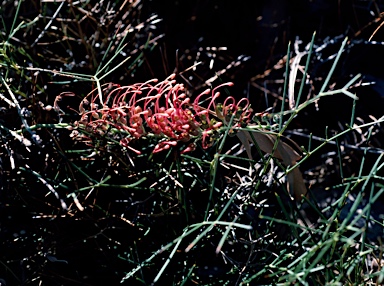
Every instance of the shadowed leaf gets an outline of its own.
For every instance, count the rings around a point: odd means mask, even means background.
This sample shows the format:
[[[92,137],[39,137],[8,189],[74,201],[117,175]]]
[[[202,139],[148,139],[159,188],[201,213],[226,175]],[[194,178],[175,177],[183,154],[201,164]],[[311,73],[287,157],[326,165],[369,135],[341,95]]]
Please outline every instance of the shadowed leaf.
[[[250,142],[251,143],[255,142],[263,152],[270,154],[274,157],[281,160],[285,166],[294,166],[301,157],[292,147],[283,141],[279,140],[275,150],[274,147],[277,137],[274,135],[266,133],[262,133],[262,130],[255,131],[251,130],[247,131],[243,130],[239,130],[236,134],[244,146],[246,150],[247,154],[250,159],[253,159]],[[296,200],[299,201],[301,197],[307,195],[307,190],[303,180],[302,174],[298,168],[294,168],[287,176],[288,182],[288,188],[290,192],[294,195]],[[298,147],[294,141],[288,140],[297,147]],[[252,132],[252,137],[250,133],[250,132]]]

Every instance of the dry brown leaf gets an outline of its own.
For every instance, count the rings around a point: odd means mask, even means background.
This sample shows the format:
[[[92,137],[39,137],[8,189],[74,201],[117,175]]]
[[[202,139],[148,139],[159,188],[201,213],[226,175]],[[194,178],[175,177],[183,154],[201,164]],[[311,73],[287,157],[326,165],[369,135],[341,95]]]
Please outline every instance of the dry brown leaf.
[[[270,154],[274,157],[281,160],[286,167],[295,165],[297,161],[301,159],[301,156],[290,146],[286,143],[280,140],[278,141],[277,146],[275,150],[273,150],[277,138],[274,134],[262,133],[267,131],[259,130],[251,131],[239,130],[237,133],[238,138],[239,138],[246,150],[247,154],[250,159],[253,159],[251,149],[250,143],[255,142],[252,140],[255,140],[261,150],[266,153]],[[302,196],[306,196],[307,190],[300,170],[296,167],[287,175],[288,183],[288,188],[290,193],[294,195],[297,201],[301,200]],[[297,146],[295,142],[289,139],[293,144]],[[250,133],[250,132],[252,132],[252,137]]]

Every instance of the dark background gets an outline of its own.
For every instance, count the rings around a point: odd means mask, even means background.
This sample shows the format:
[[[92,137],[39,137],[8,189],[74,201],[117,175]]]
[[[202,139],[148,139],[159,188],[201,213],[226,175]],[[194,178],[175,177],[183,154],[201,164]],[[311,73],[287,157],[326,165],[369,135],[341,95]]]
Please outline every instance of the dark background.
[[[151,13],[158,13],[164,19],[162,28],[165,32],[167,49],[172,53],[177,49],[190,49],[195,46],[218,47],[223,46],[228,48],[228,53],[233,55],[244,54],[252,56],[254,68],[260,72],[266,68],[267,63],[272,64],[271,60],[285,53],[289,41],[293,41],[298,37],[306,44],[311,40],[312,34],[316,31],[318,40],[343,34],[353,37],[358,33],[376,17],[380,17],[382,1],[366,1],[298,0],[244,1],[170,1],[149,1],[144,9]],[[378,25],[374,25],[370,29],[363,31],[363,35],[368,36],[370,31]]]

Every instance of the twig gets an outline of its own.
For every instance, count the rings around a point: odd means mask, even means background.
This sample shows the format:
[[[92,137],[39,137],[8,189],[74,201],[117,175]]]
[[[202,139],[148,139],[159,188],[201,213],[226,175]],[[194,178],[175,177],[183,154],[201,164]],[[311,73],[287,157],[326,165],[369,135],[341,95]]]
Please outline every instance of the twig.
[[[64,5],[65,1],[63,1],[58,8],[54,14],[51,19],[45,27],[43,31],[41,32],[37,38],[31,45],[31,47],[34,47],[37,43],[44,35],[45,33],[51,25],[53,21],[57,16],[63,5]]]

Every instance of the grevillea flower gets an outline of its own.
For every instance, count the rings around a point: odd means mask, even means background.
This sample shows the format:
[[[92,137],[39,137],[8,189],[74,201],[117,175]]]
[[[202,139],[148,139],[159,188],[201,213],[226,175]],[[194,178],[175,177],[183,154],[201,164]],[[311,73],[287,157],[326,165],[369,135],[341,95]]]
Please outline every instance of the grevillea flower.
[[[233,83],[225,83],[211,90],[207,89],[196,97],[193,101],[186,95],[184,85],[177,83],[173,74],[160,83],[156,78],[143,83],[138,83],[127,86],[122,86],[114,84],[105,84],[99,89],[95,89],[82,100],[79,107],[81,117],[77,124],[79,129],[84,128],[87,132],[118,140],[121,146],[128,148],[137,153],[141,152],[130,147],[130,142],[145,136],[156,136],[160,138],[160,142],[155,146],[153,153],[161,152],[177,145],[178,142],[187,142],[201,139],[203,148],[207,148],[213,144],[215,140],[213,136],[222,126],[227,126],[231,122],[231,129],[245,125],[249,122],[251,113],[248,99],[243,98],[237,104],[233,96],[226,97],[223,103],[217,103],[220,96],[219,88],[233,85]],[[195,143],[190,143],[181,153],[193,151],[196,147]],[[203,105],[208,99],[208,105]]]

